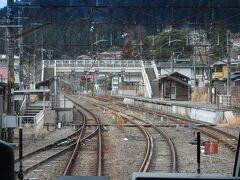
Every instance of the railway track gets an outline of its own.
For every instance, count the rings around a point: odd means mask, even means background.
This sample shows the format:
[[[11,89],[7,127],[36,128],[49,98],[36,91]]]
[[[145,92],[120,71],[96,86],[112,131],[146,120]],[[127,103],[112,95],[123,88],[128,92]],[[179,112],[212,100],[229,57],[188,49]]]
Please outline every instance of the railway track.
[[[42,164],[56,157],[72,148],[76,141],[76,136],[78,135],[82,128],[79,128],[76,132],[55,142],[42,147],[29,153],[23,155],[23,162],[22,162],[24,166],[23,173],[25,174],[41,165]],[[18,173],[19,169],[19,163],[20,159],[18,158],[16,159],[15,160],[15,170],[16,174]],[[65,144],[64,146],[62,145],[63,143]],[[66,144],[68,144],[67,148],[66,145]],[[68,143],[64,143],[65,142],[69,142]]]
[[[85,129],[86,122],[85,117],[82,124],[82,125],[76,132],[68,136],[48,145],[42,147],[36,150],[31,152],[24,155],[22,163],[24,168],[23,169],[23,174],[27,174],[33,171],[43,165],[46,166],[51,166],[51,162],[58,158],[62,156],[68,156],[69,152],[73,151],[72,156],[71,154],[70,159],[68,158],[64,158],[70,160],[68,161],[72,161],[74,152],[77,152],[76,147],[80,147],[81,144],[86,141],[92,138],[97,132],[97,130],[94,131],[89,133],[85,136],[84,137],[82,136]],[[19,170],[19,166],[20,160],[18,157],[15,161],[15,173],[18,174]],[[58,164],[58,166],[64,166],[69,168],[67,169],[71,169],[72,165],[73,164],[66,163],[68,165],[63,165],[65,164],[65,159]],[[69,172],[66,170],[63,172],[68,172],[64,174],[66,174]],[[60,174],[56,174],[54,175],[58,175]],[[65,142],[68,141],[68,143]]]
[[[164,165],[171,168],[166,171],[172,172],[176,172],[177,170],[177,154],[174,146],[173,143],[166,133],[153,124],[142,119],[136,116],[134,116],[125,112],[120,112],[117,109],[94,102],[92,102],[88,100],[88,103],[90,103],[103,109],[111,109],[112,111],[120,113],[120,116],[134,124],[141,130],[144,135],[146,139],[147,145],[145,155],[141,164],[138,170],[140,172],[147,172],[149,169],[152,159],[154,151],[154,141],[152,136],[144,126],[147,124],[148,126],[152,128],[160,134],[163,138],[166,143],[163,147],[167,146],[168,147],[169,147],[168,151],[170,152],[169,156],[165,156],[169,159],[162,159],[163,162],[169,162],[169,165]],[[161,151],[162,149],[158,150]],[[162,150],[165,151],[166,149]]]
[[[228,147],[229,147],[231,151],[236,152],[237,148],[237,144],[238,142],[237,137],[234,136],[218,129],[212,127],[208,127],[204,126],[205,127],[199,127],[195,128],[195,131],[200,131],[204,134],[213,139],[214,139],[219,142],[224,144]]]
[[[179,124],[183,125],[187,125],[190,123],[192,123],[199,127],[194,129],[200,131],[209,137],[214,139],[230,148],[231,151],[236,152],[237,149],[238,137],[232,135],[214,127],[213,126],[212,124],[201,121],[196,120],[188,118],[163,112],[158,112],[151,110],[147,108],[138,107],[131,105],[127,105],[123,103],[119,102],[114,102],[114,104],[128,109],[129,108],[136,111],[143,112],[143,111],[154,115],[154,114],[158,116],[167,118]],[[102,99],[104,102],[108,102],[112,101],[108,98],[104,99],[103,97],[99,98],[96,98],[101,101]]]
[[[102,142],[101,125],[99,120],[97,116],[88,109],[87,108],[82,106],[77,100],[69,97],[70,100],[75,103],[75,105],[79,108],[84,111],[84,118],[88,124],[88,128],[84,131],[89,131],[88,134],[90,133],[92,135],[90,136],[97,135],[96,137],[92,137],[91,141],[88,141],[84,144],[80,143],[81,137],[77,142],[75,148],[67,165],[64,170],[63,175],[82,175],[86,174],[84,175],[101,176],[102,174]],[[91,126],[91,124],[93,125],[97,124],[97,126]],[[89,165],[84,164],[82,163],[84,162],[88,164]],[[90,130],[89,127],[94,129]],[[86,127],[87,126],[82,127],[85,129]],[[84,173],[83,171],[84,168]]]

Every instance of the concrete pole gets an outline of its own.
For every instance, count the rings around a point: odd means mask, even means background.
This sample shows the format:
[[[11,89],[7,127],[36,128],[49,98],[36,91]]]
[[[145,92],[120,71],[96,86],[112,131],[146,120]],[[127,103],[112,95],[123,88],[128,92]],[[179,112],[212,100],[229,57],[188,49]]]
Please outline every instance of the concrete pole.
[[[87,73],[85,76],[86,83],[85,81],[86,87],[86,94],[87,96],[88,88],[87,77]]]
[[[228,98],[227,96],[228,101],[227,102],[227,106],[231,106],[231,52],[230,39],[229,41],[230,36],[230,32],[228,29],[227,34],[227,67],[228,71],[227,82],[227,94]]]
[[[173,73],[173,54],[171,54],[171,73]]]
[[[58,107],[57,106],[57,82],[56,69],[56,62],[55,60],[54,69],[54,108]]]
[[[210,65],[209,67],[209,101],[212,105],[212,74],[211,67]],[[211,65],[211,63],[209,64]]]
[[[12,38],[14,34],[14,30],[13,27],[8,27],[6,28],[7,42],[7,53],[6,51],[7,58],[9,75],[8,76],[8,99],[7,112],[10,116],[13,112],[13,106],[12,93],[12,89],[14,82],[14,48],[15,50],[14,43],[14,39]],[[13,20],[13,13],[12,9],[10,9],[9,5],[14,4],[14,0],[8,0],[7,3],[8,7],[7,8],[8,14],[10,14],[7,21],[8,25],[11,25]],[[10,128],[7,130],[8,136],[8,142],[12,143],[14,138],[14,132],[12,128]]]
[[[194,86],[193,86],[195,91],[196,87],[196,47],[194,44],[194,58],[193,63],[194,77]]]
[[[43,96],[43,103],[44,105],[43,110],[47,109],[46,108],[46,93],[44,91]]]
[[[41,74],[42,72],[41,77],[41,81],[45,80],[44,79],[44,66],[45,66],[43,58],[43,35],[42,33],[42,37],[41,44],[42,44],[41,49],[41,55],[42,65]]]
[[[22,45],[23,43],[23,39],[21,36],[18,40],[19,56],[19,77],[20,89],[23,89],[23,66],[22,57],[23,49]],[[19,17],[23,15],[22,14],[20,10],[18,8],[18,25],[20,26],[21,22],[21,20],[19,20],[23,17]],[[18,34],[21,34],[22,32],[22,28],[23,27],[18,27]]]

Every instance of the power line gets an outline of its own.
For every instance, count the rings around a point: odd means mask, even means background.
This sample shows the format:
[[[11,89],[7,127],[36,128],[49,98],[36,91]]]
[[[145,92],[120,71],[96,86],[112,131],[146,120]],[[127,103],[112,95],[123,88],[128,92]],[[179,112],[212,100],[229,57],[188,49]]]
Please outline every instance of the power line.
[[[240,8],[240,6],[220,6],[216,6],[208,5],[210,6],[205,5],[201,5],[197,6],[193,5],[185,5],[181,6],[177,5],[137,5],[97,5],[99,6],[93,5],[58,5],[48,4],[50,5],[44,4],[36,4],[26,5],[12,4],[8,6],[10,7],[14,7],[29,8],[88,8],[107,9],[127,9],[131,8],[144,9],[196,9],[194,8],[203,9],[224,9],[239,10]]]

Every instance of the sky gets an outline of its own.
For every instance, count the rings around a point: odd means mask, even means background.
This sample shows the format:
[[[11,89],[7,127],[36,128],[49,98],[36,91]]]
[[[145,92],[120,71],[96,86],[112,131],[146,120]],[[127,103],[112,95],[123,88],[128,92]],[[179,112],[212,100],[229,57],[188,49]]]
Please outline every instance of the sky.
[[[7,0],[0,0],[0,8],[1,8],[7,5]]]

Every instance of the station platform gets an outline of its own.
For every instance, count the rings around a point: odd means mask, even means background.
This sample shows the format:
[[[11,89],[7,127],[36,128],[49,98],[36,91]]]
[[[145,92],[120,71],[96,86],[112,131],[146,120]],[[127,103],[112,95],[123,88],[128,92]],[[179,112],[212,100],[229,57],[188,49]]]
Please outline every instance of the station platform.
[[[172,101],[174,100],[169,101],[156,98],[149,98],[133,96],[119,95],[115,95],[112,97],[121,98],[129,98],[138,100],[143,101],[150,102],[158,104],[176,105],[182,106],[185,107],[192,107],[205,109],[222,110],[229,110],[233,111],[236,109],[229,107],[224,107],[220,105],[207,103],[205,102],[187,101]]]
[[[186,101],[168,101],[155,98],[149,99],[150,98],[132,96],[120,95],[115,95],[112,97],[123,99],[124,103],[139,106],[150,108],[164,112],[168,113],[172,113],[180,116],[184,116],[184,117],[202,121],[207,122],[213,124],[223,123],[227,123],[239,116],[239,112],[232,108],[224,107],[219,106],[215,104],[204,103],[200,102]]]

